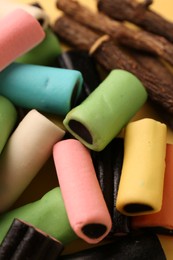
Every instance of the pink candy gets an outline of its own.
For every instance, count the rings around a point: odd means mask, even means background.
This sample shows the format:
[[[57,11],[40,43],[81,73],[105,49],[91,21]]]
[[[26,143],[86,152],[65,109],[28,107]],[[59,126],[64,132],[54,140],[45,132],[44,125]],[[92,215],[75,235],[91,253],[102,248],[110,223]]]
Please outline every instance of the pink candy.
[[[54,145],[53,153],[55,165],[62,194],[68,217],[72,228],[77,235],[89,243],[97,243],[101,241],[110,231],[112,226],[111,218],[108,211],[102,192],[97,179],[95,171],[89,151],[80,141],[73,139],[70,139],[61,141]]]
[[[31,15],[27,12],[21,9],[16,9],[16,10],[10,13],[4,17],[0,20],[0,71],[2,70],[15,60],[18,57],[27,52],[31,49],[37,45],[44,39],[45,35],[44,31],[38,21]]]

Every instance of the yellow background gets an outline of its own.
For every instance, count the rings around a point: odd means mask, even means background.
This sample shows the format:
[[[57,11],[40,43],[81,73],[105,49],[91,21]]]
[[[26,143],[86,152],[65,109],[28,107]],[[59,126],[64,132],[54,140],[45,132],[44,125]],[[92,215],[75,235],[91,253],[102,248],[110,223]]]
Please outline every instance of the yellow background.
[[[38,199],[46,192],[57,185],[57,179],[52,158],[51,158],[49,162],[43,168],[35,179],[27,189],[18,201],[15,206],[19,206],[23,204],[23,203],[27,203],[36,199]],[[169,20],[173,21],[173,7],[172,9],[173,0],[155,0],[151,8]],[[42,7],[46,10],[50,17],[51,24],[53,24],[55,20],[61,13],[61,12],[57,10],[56,5],[56,0],[39,0],[36,2],[40,3]],[[167,259],[173,260],[173,237],[163,236],[158,236],[166,253]],[[147,117],[151,117],[159,119],[159,116],[147,103],[137,114],[133,119],[134,120],[140,118]],[[96,0],[78,0],[83,4],[89,7],[93,10],[96,10]],[[17,0],[12,2],[25,3],[32,3],[37,1],[34,0]],[[173,143],[173,132],[169,130],[168,133],[168,142]],[[79,241],[80,246],[84,246],[85,248],[85,243]],[[69,246],[69,251],[73,249],[74,245],[73,244]]]
[[[155,0],[153,4],[152,5],[152,9],[153,9],[163,15],[169,19],[173,21],[173,10],[172,6],[173,2],[172,0]],[[57,9],[55,8],[56,4],[56,0],[38,0],[38,1],[51,17],[51,21],[54,21],[59,13]],[[90,7],[94,10],[96,9],[95,4],[97,0],[80,0],[78,1]],[[32,3],[35,1],[29,0],[15,0],[17,1],[12,0],[15,2],[26,3]]]

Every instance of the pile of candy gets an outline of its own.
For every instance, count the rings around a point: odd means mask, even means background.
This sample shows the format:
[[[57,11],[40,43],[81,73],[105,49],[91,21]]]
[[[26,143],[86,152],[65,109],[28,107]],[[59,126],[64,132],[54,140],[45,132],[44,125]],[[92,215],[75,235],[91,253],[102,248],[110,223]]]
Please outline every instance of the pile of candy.
[[[173,208],[171,204],[173,197],[172,187],[173,179],[173,145],[167,143],[167,125],[152,118],[145,118],[133,121],[132,119],[147,101],[148,97],[148,92],[141,81],[135,74],[123,69],[114,69],[106,73],[104,78],[95,60],[87,51],[73,49],[64,51],[54,29],[50,24],[49,17],[39,4],[28,5],[5,1],[0,1],[0,34],[0,127],[1,131],[0,148],[0,259],[76,259],[166,259],[166,254],[159,239],[159,234],[171,235],[173,231]],[[50,158],[53,159],[57,182],[54,188],[45,193],[41,199],[15,208],[16,202]],[[95,244],[90,248],[70,255],[65,253],[69,243],[81,240],[89,244]],[[91,53],[97,49],[104,39],[99,37],[91,48]],[[52,119],[52,115],[58,118],[56,122]]]

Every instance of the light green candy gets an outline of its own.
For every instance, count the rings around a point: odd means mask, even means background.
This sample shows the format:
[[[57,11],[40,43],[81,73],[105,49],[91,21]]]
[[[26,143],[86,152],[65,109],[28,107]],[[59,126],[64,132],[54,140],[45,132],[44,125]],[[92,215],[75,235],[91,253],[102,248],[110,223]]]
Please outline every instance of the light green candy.
[[[61,47],[59,41],[57,37],[50,28],[49,28],[45,30],[46,36],[44,40],[37,46],[22,56],[17,59],[16,62],[24,63],[26,64],[45,65],[49,66],[54,65],[55,60],[58,55],[62,52]]]
[[[48,192],[39,200],[35,202],[28,204],[16,209],[10,211],[0,216],[0,243],[1,243],[12,223],[14,218],[17,218],[27,222],[39,229],[52,236],[62,242],[64,245],[73,241],[78,238],[77,237],[70,226],[69,222],[64,205],[59,186]]]
[[[130,73],[124,70],[113,70],[101,84],[78,106],[72,109],[66,116],[63,122],[68,131],[78,139],[85,145],[89,148],[93,150],[99,151],[104,149],[107,144],[115,137],[141,107],[147,99],[147,93],[144,87],[137,77]]]
[[[1,153],[12,131],[13,130],[17,120],[17,112],[15,107],[11,102],[10,100],[2,96],[0,96],[0,153]]]

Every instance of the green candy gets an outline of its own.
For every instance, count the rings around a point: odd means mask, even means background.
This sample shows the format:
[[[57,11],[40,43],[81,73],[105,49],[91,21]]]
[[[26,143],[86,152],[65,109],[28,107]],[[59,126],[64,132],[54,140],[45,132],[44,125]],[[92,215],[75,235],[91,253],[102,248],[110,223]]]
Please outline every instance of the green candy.
[[[122,70],[112,70],[105,80],[85,99],[82,103],[71,110],[66,116],[63,122],[68,131],[78,139],[85,145],[89,148],[93,150],[99,151],[104,149],[107,144],[116,136],[134,115],[141,107],[147,99],[147,93],[141,82],[138,79],[138,78],[129,72]]]
[[[0,96],[0,153],[1,153],[12,131],[13,130],[17,120],[17,112],[15,107],[11,102],[10,100],[2,96]]]
[[[0,216],[0,243],[1,243],[10,227],[14,219],[17,218],[29,223],[39,229],[52,236],[63,243],[64,245],[69,243],[77,239],[77,237],[70,226],[68,218],[66,212],[61,194],[60,188],[56,187],[50,191],[45,194],[40,200],[30,203],[21,207],[10,211]]]
[[[45,30],[46,36],[44,40],[37,46],[22,56],[17,59],[16,62],[18,62],[28,64],[42,65],[49,66],[53,65],[57,56],[62,52],[61,49],[61,47],[59,41],[57,37],[50,28],[49,28]]]

